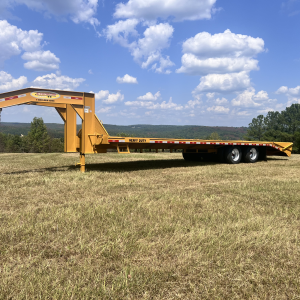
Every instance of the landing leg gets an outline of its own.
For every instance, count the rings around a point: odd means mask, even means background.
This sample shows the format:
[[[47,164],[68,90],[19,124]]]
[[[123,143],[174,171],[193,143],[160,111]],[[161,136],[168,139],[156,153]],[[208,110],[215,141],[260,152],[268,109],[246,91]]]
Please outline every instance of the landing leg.
[[[85,155],[84,153],[80,153],[80,169],[81,173],[85,173]]]

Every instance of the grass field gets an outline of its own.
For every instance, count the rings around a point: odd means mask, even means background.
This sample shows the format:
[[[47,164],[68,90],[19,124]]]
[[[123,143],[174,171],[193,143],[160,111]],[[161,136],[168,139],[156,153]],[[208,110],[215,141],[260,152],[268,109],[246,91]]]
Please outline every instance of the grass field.
[[[78,154],[0,154],[0,299],[300,299],[300,155],[294,155],[290,158],[272,158],[267,162],[234,165],[185,162],[179,153],[152,153],[123,155],[111,154],[87,156],[87,173],[82,174],[73,166],[78,160]]]

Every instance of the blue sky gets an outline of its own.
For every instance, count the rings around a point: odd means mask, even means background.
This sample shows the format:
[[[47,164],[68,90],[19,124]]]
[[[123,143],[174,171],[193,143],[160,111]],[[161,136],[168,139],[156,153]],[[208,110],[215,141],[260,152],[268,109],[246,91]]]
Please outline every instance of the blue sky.
[[[96,114],[105,123],[123,125],[140,124],[198,125],[217,126],[247,126],[254,117],[272,110],[280,111],[294,103],[300,103],[300,82],[299,78],[300,58],[299,26],[300,20],[300,0],[294,0],[167,0],[128,0],[124,1],[90,0],[1,0],[0,7],[0,93],[27,87],[34,87],[92,92],[96,93]],[[45,122],[62,123],[54,109],[30,106],[21,106],[4,109],[2,113],[2,122],[30,122],[35,116],[42,117]]]

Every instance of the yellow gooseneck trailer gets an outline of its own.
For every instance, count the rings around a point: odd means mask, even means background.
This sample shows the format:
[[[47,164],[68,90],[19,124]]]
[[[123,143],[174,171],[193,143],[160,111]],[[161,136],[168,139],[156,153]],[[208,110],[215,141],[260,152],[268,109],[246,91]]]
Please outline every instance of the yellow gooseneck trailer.
[[[42,89],[36,88],[28,88],[0,94],[0,113],[3,108],[24,104],[54,107],[61,117],[64,122],[64,152],[80,152],[80,168],[81,172],[85,172],[85,154],[92,153],[106,153],[108,149],[117,149],[118,153],[130,153],[130,149],[139,149],[141,153],[145,149],[168,149],[172,152],[178,149],[183,150],[183,158],[186,160],[204,160],[214,157],[218,158],[220,162],[226,162],[232,164],[237,164],[242,161],[250,163],[254,163],[259,159],[266,159],[266,155],[290,156],[291,154],[293,143],[275,142],[218,140],[176,139],[164,139],[128,137],[121,137],[109,136],[102,123],[95,114],[95,95],[90,93]],[[76,114],[82,119],[82,128],[77,134],[76,130]]]

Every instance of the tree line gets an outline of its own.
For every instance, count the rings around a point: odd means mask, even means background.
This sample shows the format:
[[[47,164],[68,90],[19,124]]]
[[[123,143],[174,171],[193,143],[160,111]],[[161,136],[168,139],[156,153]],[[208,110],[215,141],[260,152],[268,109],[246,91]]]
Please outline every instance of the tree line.
[[[188,139],[206,139],[213,133],[218,133],[221,139],[234,140],[241,140],[247,132],[247,127],[227,127],[213,126],[169,125],[135,125],[127,126],[104,124],[104,125],[110,136],[119,136],[119,133],[125,133],[129,136],[134,137],[159,138],[173,138],[177,139],[181,138]],[[21,135],[27,135],[30,129],[30,123],[18,123],[0,122],[0,132],[8,134]],[[45,123],[48,132],[51,137],[60,138],[64,138],[64,124]],[[80,129],[81,125],[77,124],[77,133]]]
[[[247,133],[245,137],[246,140],[271,141],[286,142],[290,142],[294,143],[293,149],[293,153],[300,153],[300,104],[293,104],[281,112],[276,111],[272,111],[268,112],[266,116],[260,115],[256,118],[253,118],[252,122],[249,125]]]
[[[46,125],[44,123],[42,118],[35,117],[31,123],[30,129],[27,135],[19,135],[0,133],[0,152],[15,153],[41,153],[64,152],[64,142],[63,138],[53,138],[48,134]]]

